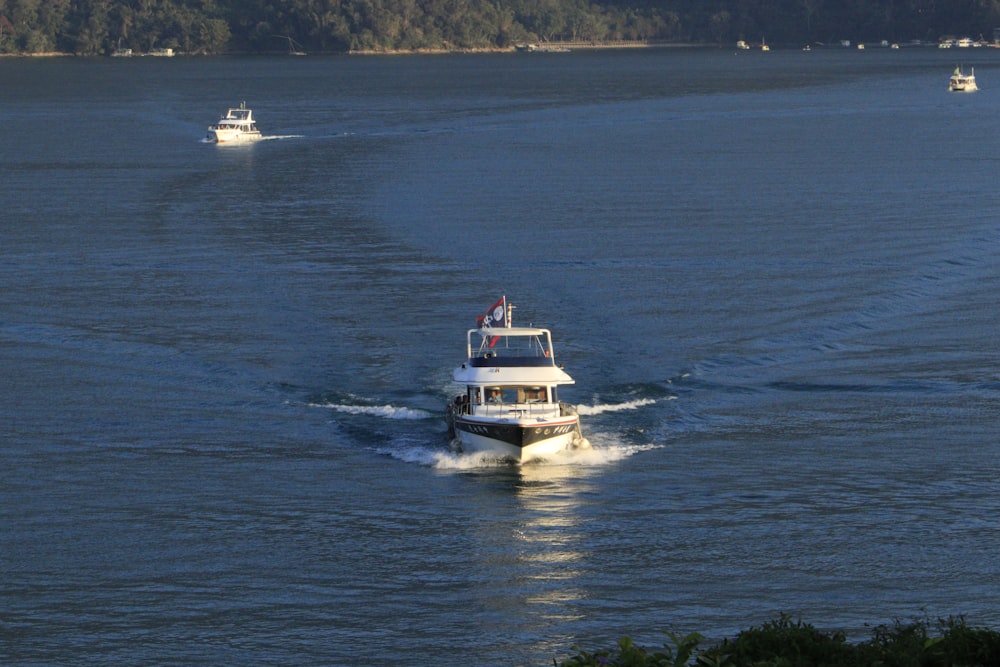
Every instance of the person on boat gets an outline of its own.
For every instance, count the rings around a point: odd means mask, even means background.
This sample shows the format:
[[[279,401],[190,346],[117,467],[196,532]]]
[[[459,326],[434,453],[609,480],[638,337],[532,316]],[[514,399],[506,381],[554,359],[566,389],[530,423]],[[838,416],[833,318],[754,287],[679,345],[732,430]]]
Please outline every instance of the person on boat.
[[[497,388],[491,388],[487,398],[487,402],[492,403],[498,403],[502,402],[502,398],[501,391]]]
[[[540,402],[544,402],[545,390],[541,388],[536,388],[527,390],[525,399],[527,403]]]

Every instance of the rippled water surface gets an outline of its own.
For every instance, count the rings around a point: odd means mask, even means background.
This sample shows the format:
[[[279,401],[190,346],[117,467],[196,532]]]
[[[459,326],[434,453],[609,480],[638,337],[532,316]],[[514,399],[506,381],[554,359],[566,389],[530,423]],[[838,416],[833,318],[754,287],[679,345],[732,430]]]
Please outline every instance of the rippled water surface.
[[[548,665],[577,646],[607,647],[623,634],[656,646],[668,630],[720,638],[787,613],[858,638],[892,620],[965,614],[970,624],[1000,627],[1000,542],[998,292],[1000,288],[1000,114],[1000,52],[877,49],[751,52],[655,49],[561,54],[279,59],[0,60],[0,535],[0,663],[9,664]],[[449,452],[441,408],[455,391],[450,374],[464,353],[464,330],[503,293],[517,306],[514,321],[551,327],[559,360],[578,381],[562,395],[578,404],[593,451],[518,469]],[[200,142],[207,124],[244,99],[269,139],[251,147],[221,148]],[[956,57],[976,69],[981,92],[954,96],[945,88]]]

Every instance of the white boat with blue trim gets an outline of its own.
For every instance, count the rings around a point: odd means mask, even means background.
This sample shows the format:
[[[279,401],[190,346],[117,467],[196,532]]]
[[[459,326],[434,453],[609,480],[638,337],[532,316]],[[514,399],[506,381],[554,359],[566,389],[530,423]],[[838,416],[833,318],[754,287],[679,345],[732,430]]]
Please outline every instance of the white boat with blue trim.
[[[466,387],[448,406],[447,417],[452,445],[464,453],[479,453],[520,463],[547,458],[566,450],[590,447],[581,432],[579,416],[573,407],[558,400],[558,387],[576,382],[555,361],[551,332],[544,328],[510,326],[510,308],[503,297],[479,321],[479,327],[467,331],[467,361],[454,371],[453,379]]]

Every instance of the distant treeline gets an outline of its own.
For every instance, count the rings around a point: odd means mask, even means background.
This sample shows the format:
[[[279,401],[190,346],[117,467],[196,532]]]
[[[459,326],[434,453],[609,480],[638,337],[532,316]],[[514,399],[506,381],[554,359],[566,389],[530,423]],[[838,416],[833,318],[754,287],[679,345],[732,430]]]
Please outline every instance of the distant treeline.
[[[638,41],[732,44],[736,41],[800,44],[846,40],[934,41],[945,35],[992,39],[993,26],[1000,27],[1000,0],[637,0],[0,0],[0,53],[66,52],[94,56],[128,48],[140,53],[168,47],[183,53],[264,53],[291,50],[321,53],[360,51],[497,49],[525,42]]]

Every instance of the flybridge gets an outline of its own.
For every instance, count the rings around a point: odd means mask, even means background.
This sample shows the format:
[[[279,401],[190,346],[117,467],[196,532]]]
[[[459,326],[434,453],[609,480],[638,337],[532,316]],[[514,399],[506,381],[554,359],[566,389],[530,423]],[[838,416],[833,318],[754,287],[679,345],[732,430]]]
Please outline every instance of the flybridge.
[[[468,340],[467,353],[470,365],[476,366],[518,365],[525,366],[555,366],[550,330],[541,328],[505,327],[499,328],[470,329],[467,333]],[[481,339],[476,350],[475,339],[478,335]]]

